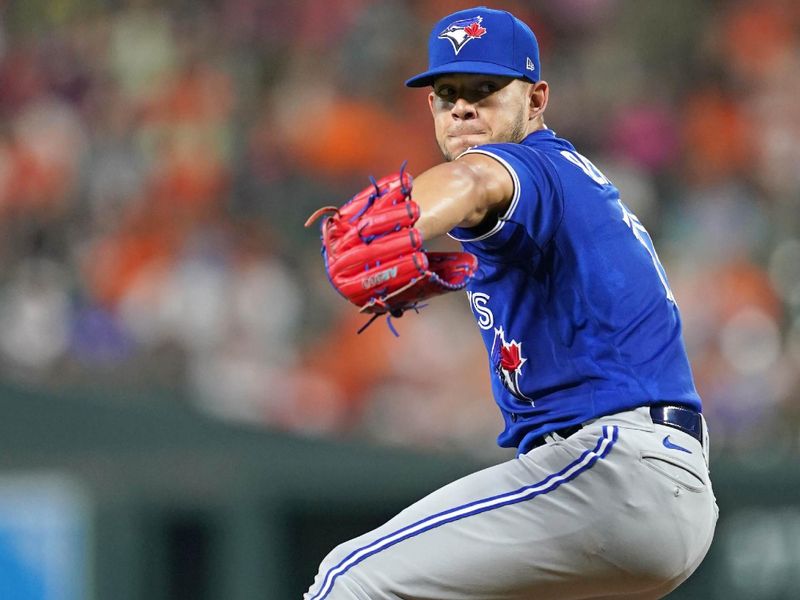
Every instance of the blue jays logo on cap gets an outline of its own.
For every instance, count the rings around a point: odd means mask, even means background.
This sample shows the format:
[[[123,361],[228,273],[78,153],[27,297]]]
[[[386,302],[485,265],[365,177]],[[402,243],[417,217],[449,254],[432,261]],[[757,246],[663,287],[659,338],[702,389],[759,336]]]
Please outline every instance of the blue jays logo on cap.
[[[484,19],[480,16],[470,18],[454,21],[444,30],[438,36],[439,39],[446,39],[450,41],[456,54],[456,56],[468,41],[481,38],[488,30],[480,25]]]

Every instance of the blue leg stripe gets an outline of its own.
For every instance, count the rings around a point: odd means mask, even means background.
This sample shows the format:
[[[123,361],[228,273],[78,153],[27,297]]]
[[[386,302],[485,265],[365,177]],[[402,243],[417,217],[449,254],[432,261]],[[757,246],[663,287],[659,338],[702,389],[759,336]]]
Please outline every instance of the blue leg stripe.
[[[309,600],[324,600],[330,592],[337,578],[367,558],[400,542],[446,524],[481,513],[532,499],[555,490],[561,485],[574,479],[579,475],[593,466],[597,460],[605,457],[611,450],[618,437],[618,426],[604,426],[602,436],[592,450],[585,451],[581,456],[559,472],[550,475],[540,482],[513,491],[482,499],[437,513],[376,540],[368,545],[355,550],[327,572],[320,588]]]

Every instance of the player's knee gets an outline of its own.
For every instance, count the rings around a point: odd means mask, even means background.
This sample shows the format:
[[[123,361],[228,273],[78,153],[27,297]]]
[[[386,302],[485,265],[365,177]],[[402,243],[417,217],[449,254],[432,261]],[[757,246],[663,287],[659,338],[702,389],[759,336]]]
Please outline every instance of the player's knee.
[[[372,600],[363,591],[359,576],[360,569],[347,565],[347,559],[357,547],[356,540],[351,540],[335,546],[321,562],[313,584],[303,600],[316,600],[322,596],[327,600]]]
[[[375,600],[383,597],[372,587],[367,585],[366,579],[362,577],[360,569],[349,569],[345,570],[325,568],[324,561],[314,583],[304,597],[304,600],[318,600],[324,598],[324,600]]]
[[[318,571],[317,578],[323,578],[335,574],[337,570],[346,559],[351,552],[349,542],[345,542],[333,548],[321,562]]]

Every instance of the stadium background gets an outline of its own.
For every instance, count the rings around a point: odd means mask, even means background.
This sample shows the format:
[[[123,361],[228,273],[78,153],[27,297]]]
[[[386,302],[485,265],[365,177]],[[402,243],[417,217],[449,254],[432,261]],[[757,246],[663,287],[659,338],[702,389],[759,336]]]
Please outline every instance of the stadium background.
[[[296,598],[328,544],[361,530],[446,480],[509,455],[493,447],[500,423],[489,394],[485,356],[464,296],[456,293],[397,323],[398,339],[380,321],[356,337],[363,320],[330,289],[322,269],[316,233],[301,226],[317,206],[340,203],[366,184],[368,175],[388,174],[406,159],[413,174],[438,161],[423,91],[405,89],[401,81],[424,66],[427,29],[441,15],[473,4],[460,1],[29,0],[0,2],[0,434],[0,581],[14,598]],[[492,3],[530,22],[540,40],[544,78],[553,86],[547,125],[571,140],[610,177],[653,236],[684,316],[686,342],[713,435],[712,454],[721,507],[720,535],[687,598],[794,598],[800,586],[800,488],[796,465],[800,443],[800,38],[800,5],[790,0],[562,0]]]

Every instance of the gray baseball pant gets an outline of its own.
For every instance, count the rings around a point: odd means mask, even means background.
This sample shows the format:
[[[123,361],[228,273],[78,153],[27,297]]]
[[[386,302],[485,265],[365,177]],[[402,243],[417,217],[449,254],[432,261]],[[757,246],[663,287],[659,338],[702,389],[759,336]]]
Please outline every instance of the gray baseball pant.
[[[661,598],[682,583],[699,565],[711,544],[718,513],[708,473],[707,445],[674,428],[653,423],[646,407],[595,420],[567,439],[548,435],[548,443],[511,460],[460,479],[423,498],[375,530],[338,546],[323,561],[305,600],[513,600],[644,599]]]

